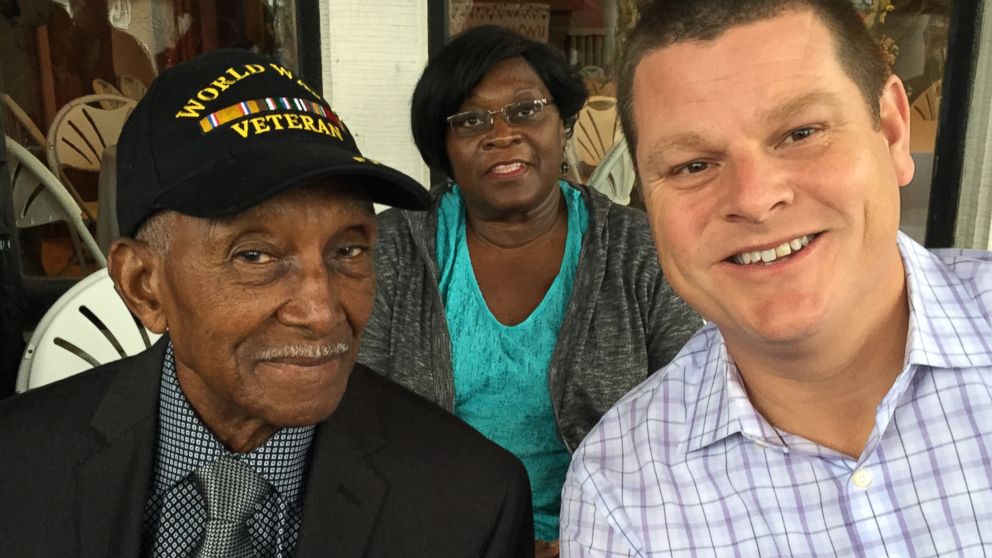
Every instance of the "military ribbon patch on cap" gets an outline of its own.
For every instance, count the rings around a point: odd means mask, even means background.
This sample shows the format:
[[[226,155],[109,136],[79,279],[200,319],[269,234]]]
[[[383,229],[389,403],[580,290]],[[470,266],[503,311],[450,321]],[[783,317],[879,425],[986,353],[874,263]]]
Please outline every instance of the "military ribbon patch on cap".
[[[245,101],[219,110],[207,116],[200,120],[201,129],[205,133],[209,132],[234,120],[250,115],[274,111],[284,111],[288,110],[302,112],[307,112],[323,116],[336,126],[340,126],[339,120],[334,113],[328,110],[321,104],[311,100],[294,98],[279,97]]]

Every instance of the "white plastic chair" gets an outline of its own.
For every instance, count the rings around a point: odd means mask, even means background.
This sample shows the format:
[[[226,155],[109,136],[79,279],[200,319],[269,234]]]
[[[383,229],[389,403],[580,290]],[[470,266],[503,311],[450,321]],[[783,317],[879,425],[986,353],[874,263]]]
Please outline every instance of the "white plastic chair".
[[[88,261],[83,255],[84,251],[89,253],[91,259],[99,267],[106,267],[106,260],[92,235],[83,222],[81,209],[65,187],[40,160],[24,147],[6,136],[5,143],[10,160],[8,164],[11,177],[12,196],[15,210],[15,222],[18,229],[31,228],[63,220],[68,224],[81,269],[85,269]]]
[[[92,81],[92,86],[94,94],[103,95],[109,95],[117,97],[126,97],[117,86],[101,78],[94,78]],[[121,103],[111,100],[99,101],[99,106],[105,110],[111,110],[117,107]]]
[[[590,95],[586,103],[578,112],[571,136],[566,143],[565,160],[568,164],[568,170],[564,177],[575,183],[588,183],[593,173],[611,147],[622,135],[617,113],[615,96]],[[587,66],[581,70],[584,76],[604,76],[602,68]]]
[[[602,193],[615,202],[624,205],[630,205],[630,196],[634,186],[636,175],[632,161],[625,138],[621,136],[614,144],[603,158],[589,179],[588,186]]]
[[[127,308],[117,293],[106,269],[102,269],[83,279],[56,301],[40,321],[26,349],[19,368],[15,389],[19,393],[62,379],[97,366],[139,353],[152,345],[161,336],[146,330]]]
[[[136,104],[134,100],[122,96],[94,94],[73,99],[62,107],[52,121],[47,140],[47,159],[49,168],[59,177],[80,206],[89,221],[96,221],[95,212],[88,208],[64,172],[66,167],[89,172],[99,172],[103,153],[107,146],[116,144],[124,123]],[[105,102],[114,105],[111,109],[100,108]]]
[[[141,81],[134,77],[126,75],[118,76],[118,84],[123,96],[139,102],[147,91],[146,87]]]
[[[590,96],[586,104],[579,112],[575,127],[574,136],[580,160],[591,166],[596,166],[605,154],[622,133],[617,118],[616,99],[612,97],[600,96]]]

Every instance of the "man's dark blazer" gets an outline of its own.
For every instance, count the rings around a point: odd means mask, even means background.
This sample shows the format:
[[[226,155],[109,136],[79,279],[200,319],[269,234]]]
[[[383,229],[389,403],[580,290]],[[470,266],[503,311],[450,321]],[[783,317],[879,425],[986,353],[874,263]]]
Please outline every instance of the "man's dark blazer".
[[[533,556],[533,536],[529,484],[520,461],[446,412],[357,364],[339,408],[315,432],[296,557],[476,557]],[[140,554],[145,505],[148,500],[154,462],[159,382],[166,337],[152,348],[132,358],[110,364],[0,402],[0,555],[7,557],[132,557]]]

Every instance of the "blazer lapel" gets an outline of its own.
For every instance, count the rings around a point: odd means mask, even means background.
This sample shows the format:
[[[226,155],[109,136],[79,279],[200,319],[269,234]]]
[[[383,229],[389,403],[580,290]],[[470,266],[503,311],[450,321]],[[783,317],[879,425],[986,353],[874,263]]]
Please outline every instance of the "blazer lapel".
[[[157,423],[158,392],[165,347],[168,340],[165,335],[156,345],[122,365],[92,417],[90,426],[104,437],[106,445],[81,464],[78,470],[78,484],[80,513],[79,529],[81,556],[136,556],[140,554],[145,507],[153,473],[154,447]]]
[[[375,397],[365,397],[366,386],[364,375],[368,373],[362,365],[355,366],[344,398],[335,413],[319,426],[315,438],[308,482],[303,507],[303,515],[300,536],[295,555],[300,558],[330,555],[343,558],[358,558],[365,555],[382,504],[389,484],[365,460],[366,456],[384,445],[381,420],[374,408]]]

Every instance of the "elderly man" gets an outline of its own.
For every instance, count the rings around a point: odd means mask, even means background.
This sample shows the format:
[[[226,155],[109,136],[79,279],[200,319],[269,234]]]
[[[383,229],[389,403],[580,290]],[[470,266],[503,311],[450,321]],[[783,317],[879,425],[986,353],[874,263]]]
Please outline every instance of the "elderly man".
[[[624,131],[636,159],[663,268],[674,289],[711,321],[668,366],[622,399],[587,437],[574,457],[564,491],[561,535],[563,556],[950,556],[992,554],[992,475],[989,456],[992,448],[992,266],[987,252],[927,251],[899,232],[899,187],[910,183],[914,170],[909,151],[909,108],[901,81],[890,74],[849,0],[670,0],[649,6],[634,33],[619,85]]]
[[[108,269],[121,296],[148,329],[166,334],[148,351],[0,403],[0,553],[9,556],[473,556],[518,556],[533,553],[530,495],[525,472],[517,460],[444,411],[355,363],[359,341],[373,303],[374,277],[371,253],[377,231],[372,201],[412,208],[426,208],[427,192],[405,175],[362,157],[348,129],[319,97],[286,69],[248,51],[217,51],[171,69],[157,79],[129,118],[119,142],[118,217],[123,237],[111,249]]]

